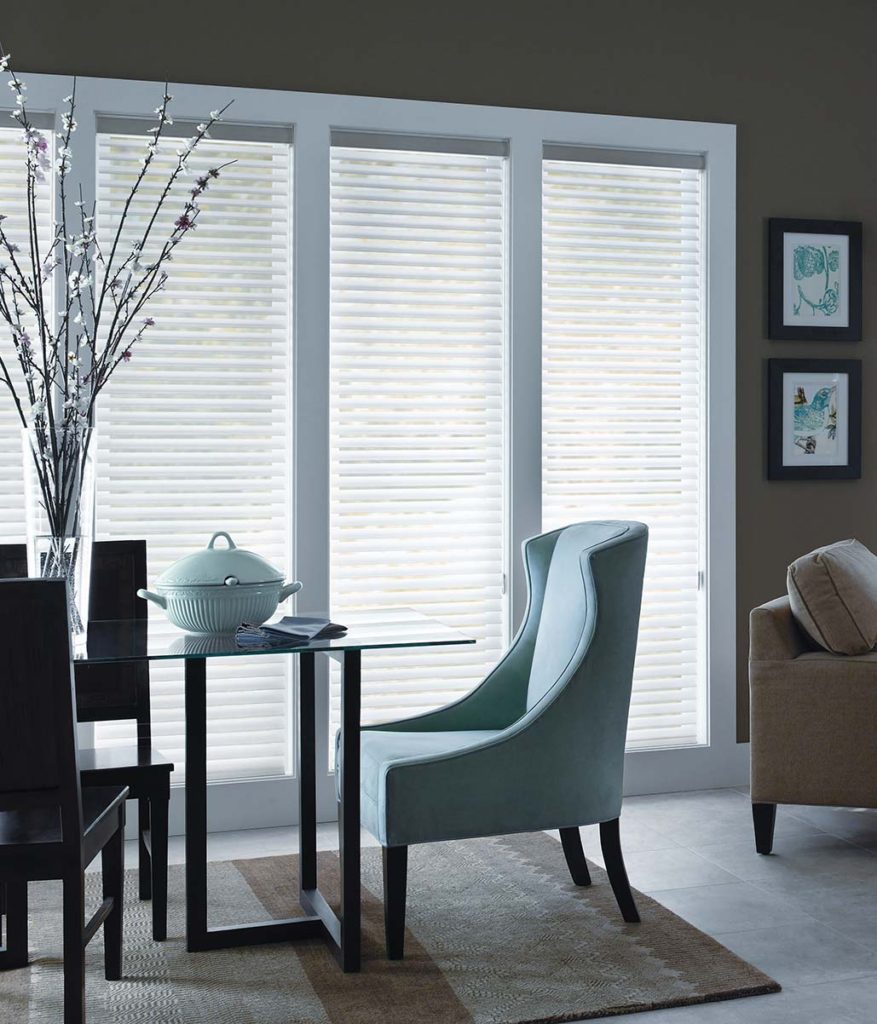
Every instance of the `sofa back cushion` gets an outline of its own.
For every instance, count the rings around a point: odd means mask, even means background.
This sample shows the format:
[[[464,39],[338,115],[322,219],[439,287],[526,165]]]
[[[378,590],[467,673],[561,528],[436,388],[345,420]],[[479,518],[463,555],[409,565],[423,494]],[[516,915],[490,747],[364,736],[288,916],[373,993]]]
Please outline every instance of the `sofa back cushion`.
[[[821,548],[799,558],[789,566],[787,577],[788,593],[793,614],[801,627],[818,645],[833,653],[851,655],[867,653],[877,645],[877,556],[855,539],[849,539]]]

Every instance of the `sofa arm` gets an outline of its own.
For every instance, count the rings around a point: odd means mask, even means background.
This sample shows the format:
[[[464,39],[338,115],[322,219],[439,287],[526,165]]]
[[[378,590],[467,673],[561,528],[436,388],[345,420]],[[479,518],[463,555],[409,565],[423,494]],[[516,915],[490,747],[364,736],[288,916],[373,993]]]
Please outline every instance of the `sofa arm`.
[[[751,793],[753,802],[827,805],[834,806],[877,807],[877,655],[842,656],[821,652],[811,652],[793,660],[754,661],[750,663]]]
[[[783,661],[792,659],[813,648],[805,639],[794,618],[788,596],[783,596],[753,609],[750,614],[750,662],[761,661]]]

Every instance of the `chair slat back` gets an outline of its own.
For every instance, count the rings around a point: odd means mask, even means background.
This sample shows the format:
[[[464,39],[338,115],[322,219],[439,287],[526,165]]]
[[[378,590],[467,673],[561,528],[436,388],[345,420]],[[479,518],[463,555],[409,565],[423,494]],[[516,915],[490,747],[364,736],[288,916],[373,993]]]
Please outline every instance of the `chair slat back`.
[[[135,719],[138,726],[138,739],[145,743],[151,742],[148,663],[76,666],[77,707],[79,720],[83,722]],[[146,542],[142,540],[98,541],[93,547],[89,615],[90,620],[145,619],[147,614],[146,602],[136,597],[136,589],[146,587]]]
[[[16,579],[28,577],[26,545],[22,544],[2,544],[0,548],[0,579]]]
[[[0,581],[0,757],[0,801],[7,807],[49,802],[60,805],[67,838],[69,827],[78,824],[81,836],[81,801],[74,729],[74,696],[65,581],[59,580],[16,580]]]
[[[75,669],[77,707],[79,721],[85,722],[133,719],[137,721],[138,740],[151,744],[151,726],[148,663],[119,665],[77,665]],[[146,602],[136,597],[136,589],[146,587],[146,542],[142,540],[99,541],[93,545],[89,614],[91,620],[114,619],[141,619],[147,616]],[[0,578],[27,577],[27,558],[25,545],[21,544],[0,545]]]

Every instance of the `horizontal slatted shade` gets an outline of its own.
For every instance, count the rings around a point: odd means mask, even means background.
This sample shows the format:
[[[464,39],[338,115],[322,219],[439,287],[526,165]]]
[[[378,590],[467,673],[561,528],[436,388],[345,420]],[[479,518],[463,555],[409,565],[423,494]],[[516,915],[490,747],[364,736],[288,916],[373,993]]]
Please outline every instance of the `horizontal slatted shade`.
[[[335,145],[331,157],[331,595],[333,614],[342,622],[345,612],[378,607],[413,607],[479,639],[474,647],[372,654],[363,664],[363,721],[372,722],[412,715],[451,701],[472,688],[499,657],[504,644],[504,411],[503,392],[505,332],[504,261],[504,159],[500,155],[386,150]],[[332,726],[338,723],[338,689],[332,686]]]
[[[190,163],[195,172],[235,159],[204,195],[197,227],[176,250],[167,287],[149,307],[156,324],[136,347],[130,365],[121,367],[99,402],[98,537],[147,539],[150,580],[183,554],[206,544],[213,531],[227,529],[239,546],[254,550],[282,569],[290,567],[290,391],[291,201],[289,144],[277,142],[213,140],[200,145]],[[213,780],[277,775],[288,772],[290,752],[289,658],[259,657],[211,661],[208,691],[208,775]],[[99,235],[104,245],[115,229],[127,191],[144,152],[145,136],[103,131],[98,136]],[[182,767],[184,722],[181,663],[152,664],[154,744]],[[150,183],[132,206],[131,227],[141,229],[162,181],[176,158],[177,140],[164,142]],[[185,176],[176,188],[157,237],[166,237],[193,179]],[[129,736],[124,725],[98,724],[98,743],[110,744]],[[156,612],[150,629],[168,629],[163,613]]]
[[[21,430],[22,426],[12,398],[0,375],[0,525],[0,543],[24,543],[26,536]],[[20,247],[19,257],[24,270],[30,267],[26,197],[26,170],[25,149],[20,128],[0,127],[0,213],[6,216],[2,226],[9,240]],[[47,240],[52,237],[52,185],[49,181],[37,186],[37,220],[41,249],[45,249]],[[21,398],[23,381],[8,325],[3,321],[0,325],[0,354],[12,377]],[[5,251],[0,251],[0,263],[9,263],[9,258]],[[45,130],[45,136],[51,147],[54,140],[50,130]],[[33,330],[30,335],[35,339],[37,334]]]
[[[548,530],[575,521],[606,517],[638,519],[649,524],[650,539],[628,739],[629,748],[672,746],[703,742],[703,605],[698,583],[702,547],[703,415],[703,254],[702,173],[699,169],[547,159],[543,165],[543,527]]]

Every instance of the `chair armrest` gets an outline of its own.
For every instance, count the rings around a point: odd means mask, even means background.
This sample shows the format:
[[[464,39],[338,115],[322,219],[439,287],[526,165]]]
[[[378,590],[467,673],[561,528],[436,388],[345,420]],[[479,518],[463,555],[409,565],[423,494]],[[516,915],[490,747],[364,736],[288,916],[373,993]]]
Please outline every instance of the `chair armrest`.
[[[803,635],[794,618],[788,597],[783,596],[753,609],[750,614],[750,662],[763,661],[784,661],[793,659],[812,648]]]
[[[526,692],[526,683],[532,656],[532,642],[520,642],[516,640],[482,683],[453,703],[403,719],[363,726],[363,730],[384,731],[419,732],[505,729],[522,715],[524,709],[516,698],[517,694]]]

